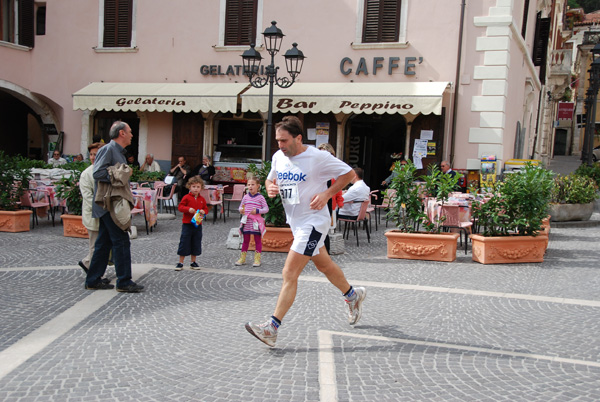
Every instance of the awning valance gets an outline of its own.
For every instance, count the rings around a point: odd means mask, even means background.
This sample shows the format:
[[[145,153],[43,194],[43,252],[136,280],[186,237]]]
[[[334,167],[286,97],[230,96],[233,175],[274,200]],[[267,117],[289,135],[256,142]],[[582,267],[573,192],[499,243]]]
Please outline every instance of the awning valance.
[[[94,82],[73,94],[73,104],[74,110],[138,111],[179,112],[227,112],[236,113],[238,99],[238,95],[247,88],[250,84],[232,83],[113,83]]]
[[[448,86],[449,82],[396,82],[392,83],[294,83],[291,87],[284,89],[274,87],[273,112],[310,113],[333,113],[398,114],[441,114],[443,93]],[[242,112],[264,112],[268,111],[268,86],[258,89],[252,87],[242,95]]]

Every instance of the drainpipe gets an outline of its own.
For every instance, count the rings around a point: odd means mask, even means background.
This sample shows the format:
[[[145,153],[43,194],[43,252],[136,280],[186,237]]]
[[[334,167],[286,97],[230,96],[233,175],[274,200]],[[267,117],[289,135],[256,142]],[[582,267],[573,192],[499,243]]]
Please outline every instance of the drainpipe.
[[[460,70],[462,55],[462,46],[463,40],[464,22],[465,14],[466,0],[462,0],[461,6],[461,10],[460,25],[458,42],[457,59],[455,82],[455,95],[453,101],[452,124],[450,151],[449,161],[453,167],[454,165],[455,140],[456,132],[456,122],[458,99],[458,95],[460,80]]]

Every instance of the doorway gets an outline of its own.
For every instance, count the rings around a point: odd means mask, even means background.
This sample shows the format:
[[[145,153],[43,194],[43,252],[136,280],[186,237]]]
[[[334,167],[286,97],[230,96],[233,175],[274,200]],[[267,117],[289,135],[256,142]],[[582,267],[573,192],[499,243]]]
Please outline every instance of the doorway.
[[[361,167],[364,171],[364,182],[373,190],[380,188],[380,183],[391,174],[390,167],[399,157],[403,157],[406,135],[406,120],[400,115],[361,115],[353,115],[346,127],[344,161],[353,167]]]

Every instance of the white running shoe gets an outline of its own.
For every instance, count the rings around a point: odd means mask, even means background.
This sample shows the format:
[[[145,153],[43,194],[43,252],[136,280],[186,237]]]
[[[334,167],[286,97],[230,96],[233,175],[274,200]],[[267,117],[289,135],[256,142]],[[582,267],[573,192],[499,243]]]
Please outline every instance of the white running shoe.
[[[246,323],[245,327],[247,331],[258,339],[266,344],[271,347],[274,347],[276,342],[277,336],[277,330],[270,320],[262,324],[255,324],[251,322]]]
[[[362,315],[362,303],[366,296],[366,289],[363,287],[357,287],[353,289],[357,296],[354,301],[350,301],[346,300],[347,306],[348,304],[349,312],[348,321],[350,325],[356,324],[360,319]]]

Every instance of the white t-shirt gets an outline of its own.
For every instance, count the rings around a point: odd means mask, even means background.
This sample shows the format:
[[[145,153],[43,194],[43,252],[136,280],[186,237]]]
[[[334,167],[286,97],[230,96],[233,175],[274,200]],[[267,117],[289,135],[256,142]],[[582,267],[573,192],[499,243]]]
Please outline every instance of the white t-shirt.
[[[339,215],[352,216],[358,216],[361,206],[361,202],[369,199],[370,195],[370,189],[363,180],[358,180],[349,188],[347,192],[343,194],[344,206],[339,209]],[[353,201],[353,204],[348,202]]]
[[[275,182],[279,187],[288,223],[294,231],[298,227],[309,224],[315,227],[330,226],[330,215],[327,207],[317,210],[310,209],[310,203],[313,196],[327,190],[327,180],[335,179],[351,170],[350,166],[333,156],[328,152],[309,146],[305,151],[288,159],[281,150],[276,152],[273,156],[271,170],[267,178],[272,181],[276,178]]]

